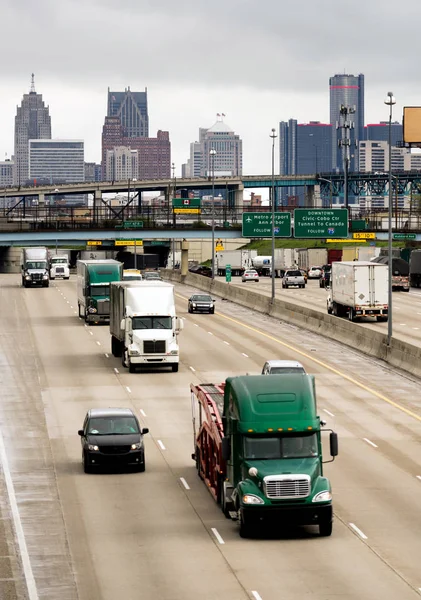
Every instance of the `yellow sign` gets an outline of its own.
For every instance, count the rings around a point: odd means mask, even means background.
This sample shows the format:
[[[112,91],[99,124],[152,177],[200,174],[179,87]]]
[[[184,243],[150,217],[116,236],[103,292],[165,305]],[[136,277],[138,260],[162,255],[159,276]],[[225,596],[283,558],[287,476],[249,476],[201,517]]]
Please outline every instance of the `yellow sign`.
[[[143,246],[143,240],[115,240],[115,245],[118,246],[135,246],[133,245],[139,246]]]
[[[173,210],[174,214],[200,214],[201,210],[200,208],[174,208]]]
[[[357,241],[354,239],[326,239],[326,242],[329,243],[354,243]],[[366,240],[360,240],[359,239],[360,243],[365,243]]]
[[[102,245],[102,241],[98,240],[93,240],[95,241],[87,241],[87,246],[98,246]]]
[[[375,233],[357,232],[355,233],[353,233],[353,239],[365,240],[370,239],[376,239],[376,235]]]

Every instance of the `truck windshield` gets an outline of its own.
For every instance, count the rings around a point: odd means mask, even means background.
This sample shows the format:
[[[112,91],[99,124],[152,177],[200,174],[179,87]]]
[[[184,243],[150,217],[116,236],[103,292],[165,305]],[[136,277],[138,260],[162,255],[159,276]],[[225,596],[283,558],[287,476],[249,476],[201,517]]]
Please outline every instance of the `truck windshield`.
[[[63,258],[52,258],[51,261],[54,264],[58,264],[67,263],[68,261],[66,257],[61,257]]]
[[[132,330],[147,329],[172,329],[172,318],[169,316],[155,316],[151,317],[132,317]]]
[[[271,459],[294,458],[314,457],[318,456],[317,439],[316,433],[305,435],[282,437],[244,437],[244,459],[250,459],[260,460]]]
[[[44,261],[28,261],[30,262],[26,262],[26,269],[46,269],[47,267],[47,263]]]
[[[109,296],[110,292],[110,288],[109,285],[99,285],[97,286],[91,286],[91,296]]]

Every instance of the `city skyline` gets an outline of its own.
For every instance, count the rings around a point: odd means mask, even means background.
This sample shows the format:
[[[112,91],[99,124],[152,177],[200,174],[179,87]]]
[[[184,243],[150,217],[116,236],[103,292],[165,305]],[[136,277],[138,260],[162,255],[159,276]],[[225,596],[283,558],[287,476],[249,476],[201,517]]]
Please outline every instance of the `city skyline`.
[[[334,0],[287,5],[274,0],[259,5],[247,0],[243,3],[214,1],[211,5],[184,0],[176,4],[163,0],[157,5],[129,0],[117,5],[107,0],[100,7],[92,1],[66,0],[53,8],[44,0],[40,0],[28,19],[28,3],[12,3],[3,16],[3,32],[0,44],[4,56],[14,47],[16,31],[22,41],[12,61],[3,61],[0,80],[0,158],[13,153],[13,119],[22,95],[29,91],[31,71],[36,73],[37,88],[49,106],[54,128],[53,137],[85,139],[86,161],[100,162],[103,118],[107,111],[107,90],[123,90],[130,85],[132,90],[148,90],[149,128],[153,135],[159,129],[170,132],[173,161],[179,176],[191,142],[202,124],[210,122],[218,112],[226,114],[226,120],[243,140],[243,173],[263,173],[271,170],[271,128],[292,118],[301,123],[313,121],[329,122],[329,77],[336,73],[365,73],[365,123],[377,123],[388,119],[388,107],[383,104],[388,91],[392,91],[398,101],[393,110],[393,119],[401,121],[403,106],[421,106],[421,82],[418,78],[417,54],[410,45],[401,43],[387,44],[385,39],[396,39],[396,32],[405,31],[405,39],[415,38],[421,10],[420,2],[408,0],[403,11],[384,11],[384,4],[377,0],[368,3],[359,0],[338,10]],[[34,28],[43,27],[49,36],[38,36],[32,44]],[[194,53],[191,45],[182,42],[187,36],[195,40]],[[214,39],[217,30],[218,42],[209,47],[209,42]],[[233,41],[233,31],[238,44],[224,43]],[[124,54],[115,48],[124,48]]]

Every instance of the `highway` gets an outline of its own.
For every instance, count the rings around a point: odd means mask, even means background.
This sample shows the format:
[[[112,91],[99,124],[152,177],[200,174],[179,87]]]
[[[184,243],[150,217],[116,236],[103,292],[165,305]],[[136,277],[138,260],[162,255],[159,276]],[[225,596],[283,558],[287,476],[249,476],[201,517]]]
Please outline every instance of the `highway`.
[[[186,300],[193,289],[176,285],[178,314],[186,320],[180,336],[181,362],[179,373],[160,371],[129,374],[111,354],[108,326],[86,326],[77,316],[75,280],[54,282],[49,289],[21,289],[18,275],[0,275],[0,372],[3,392],[0,396],[0,599],[59,600],[174,600],[221,599],[356,600],[410,600],[421,596],[421,520],[419,502],[421,491],[421,401],[419,381],[338,344],[238,306],[218,300],[216,315],[188,315]],[[272,358],[299,359],[310,373],[315,373],[320,414],[339,435],[340,457],[324,468],[333,485],[335,520],[332,538],[320,538],[312,528],[274,532],[270,535],[248,540],[239,538],[238,525],[226,519],[198,477],[191,456],[193,450],[189,382],[221,382],[230,374],[259,373],[265,360]],[[146,473],[82,473],[79,430],[88,407],[130,406],[150,432],[146,437]],[[263,290],[266,283],[252,285]]]
[[[411,288],[410,293],[394,290],[392,298],[393,322],[393,336],[407,342],[421,347],[421,289]],[[277,298],[327,313],[326,306],[327,290],[319,287],[319,280],[310,279],[304,289],[293,287],[283,290],[280,278],[275,278],[275,294]],[[231,285],[246,287],[267,296],[271,296],[271,277],[261,277],[258,283],[254,282],[241,283],[241,277],[232,277]],[[367,328],[387,333],[387,323],[377,323],[374,318],[367,318],[361,320],[358,324]],[[218,281],[225,282],[225,277],[216,277]]]

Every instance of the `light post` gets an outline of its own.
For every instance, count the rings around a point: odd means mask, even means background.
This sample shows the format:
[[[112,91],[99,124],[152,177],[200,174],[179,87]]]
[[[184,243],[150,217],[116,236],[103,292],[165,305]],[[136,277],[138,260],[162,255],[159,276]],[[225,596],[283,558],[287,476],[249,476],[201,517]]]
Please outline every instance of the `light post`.
[[[392,92],[388,92],[387,96],[388,96],[384,103],[389,106],[389,123],[388,140],[389,146],[388,150],[389,158],[389,195],[388,218],[388,272],[389,276],[388,287],[388,321],[387,346],[391,347],[392,329],[392,277],[393,273],[392,264],[392,204],[393,200],[392,193],[392,151],[391,147],[392,137],[392,108],[396,101]]]
[[[176,197],[176,183],[175,168],[175,164],[176,163],[172,162],[172,172],[174,184],[173,198],[175,199]],[[175,239],[173,236],[172,245],[172,268],[174,271],[175,267]],[[176,221],[175,212],[174,215],[174,225],[176,225]]]
[[[212,174],[212,281],[215,277],[215,212],[214,201],[215,167],[215,162],[216,150],[212,148],[209,154],[210,154]]]
[[[275,196],[274,173],[275,142],[276,137],[277,137],[275,128],[272,128],[272,132],[270,136],[272,140],[272,175],[271,198],[272,220],[272,238],[271,269],[271,301],[273,304],[275,297]]]

